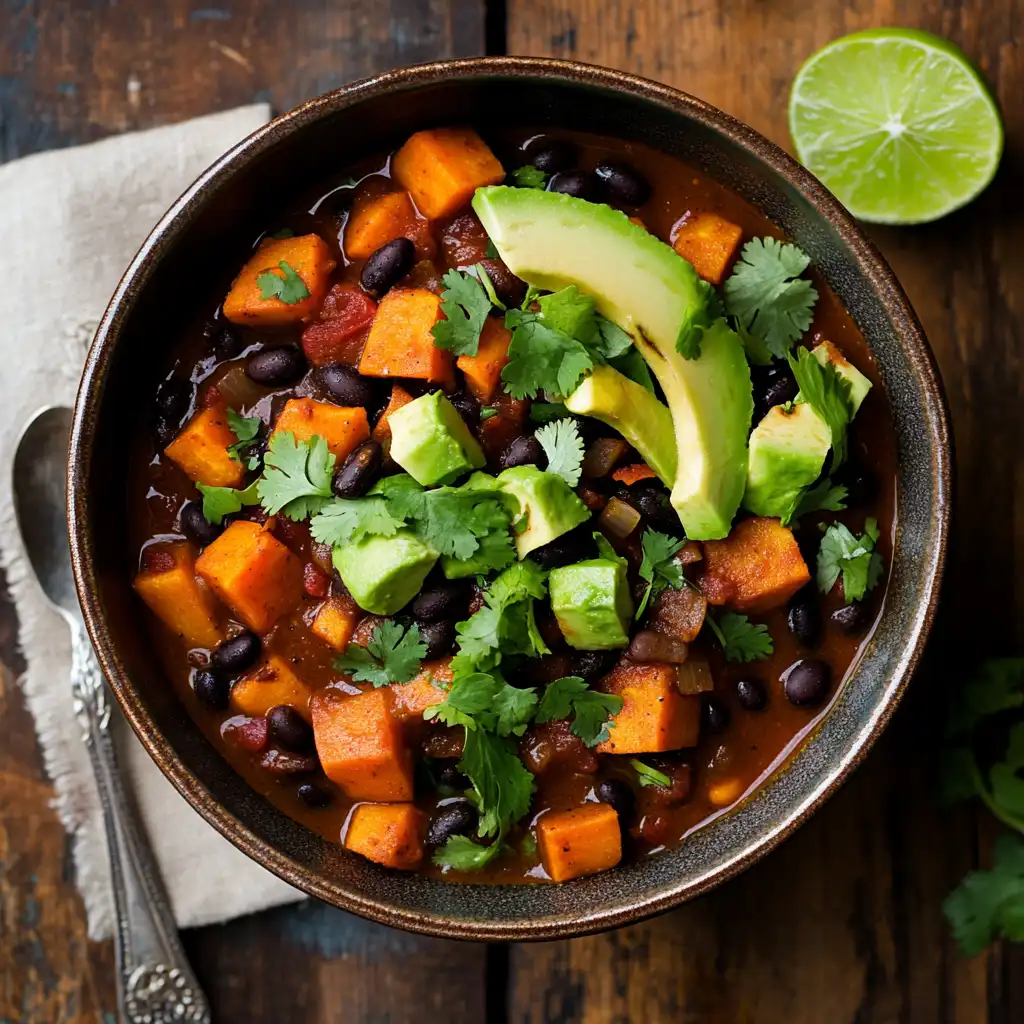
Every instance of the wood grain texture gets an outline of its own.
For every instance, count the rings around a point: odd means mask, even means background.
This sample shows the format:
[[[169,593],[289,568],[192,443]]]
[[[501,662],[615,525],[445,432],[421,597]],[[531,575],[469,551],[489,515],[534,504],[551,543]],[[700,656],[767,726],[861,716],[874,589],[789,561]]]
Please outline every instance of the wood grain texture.
[[[940,912],[941,900],[966,870],[983,858],[995,829],[971,811],[952,813],[933,808],[932,773],[944,691],[978,652],[976,638],[993,653],[1020,652],[1024,638],[1024,451],[1024,258],[1017,242],[1024,227],[1024,203],[1019,186],[1024,168],[1024,6],[1017,0],[975,0],[793,4],[782,0],[674,0],[640,5],[612,0],[508,0],[508,46],[511,53],[567,57],[618,67],[665,81],[731,112],[785,146],[788,142],[785,111],[789,85],[800,63],[820,45],[847,31],[894,23],[929,29],[954,39],[978,62],[996,91],[1004,112],[1009,144],[997,182],[978,202],[933,226],[871,231],[914,302],[941,365],[953,416],[959,474],[955,540],[939,624],[925,664],[889,732],[840,794],[778,852],[733,883],[659,920],[608,935],[511,951],[510,1020],[607,1024],[619,1021],[784,1024],[1009,1024],[1024,1019],[1024,957],[1020,950],[997,949],[969,963],[957,958]]]

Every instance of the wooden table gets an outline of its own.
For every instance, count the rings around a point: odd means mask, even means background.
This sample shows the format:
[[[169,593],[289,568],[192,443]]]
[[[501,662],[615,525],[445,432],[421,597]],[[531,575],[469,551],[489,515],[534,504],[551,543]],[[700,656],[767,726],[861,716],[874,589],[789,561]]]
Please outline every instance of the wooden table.
[[[978,652],[1007,653],[1024,649],[1024,374],[1024,8],[1019,0],[815,0],[490,0],[273,0],[113,3],[102,0],[0,0],[0,161],[267,98],[277,110],[375,71],[428,59],[500,52],[567,57],[625,68],[700,95],[786,145],[785,106],[789,84],[803,57],[842,32],[899,21],[950,36],[975,57],[999,95],[1009,133],[998,181],[977,203],[931,227],[871,231],[911,295],[941,364],[955,423],[959,470],[956,536],[940,624],[926,664],[888,733],[842,792],[781,849],[737,880],[674,913],[638,926],[580,940],[505,948],[422,939],[360,921],[322,905],[306,905],[189,933],[185,940],[220,1022],[534,1022],[752,1024],[1013,1024],[1024,1022],[1024,954],[998,947],[970,962],[957,958],[940,912],[941,899],[962,873],[984,858],[993,829],[971,810],[941,811],[933,806],[931,777],[943,691]],[[19,691],[14,613],[6,600],[0,614],[0,1022],[113,1021],[112,948],[86,942],[83,908],[70,879],[68,841],[47,802],[52,794]]]

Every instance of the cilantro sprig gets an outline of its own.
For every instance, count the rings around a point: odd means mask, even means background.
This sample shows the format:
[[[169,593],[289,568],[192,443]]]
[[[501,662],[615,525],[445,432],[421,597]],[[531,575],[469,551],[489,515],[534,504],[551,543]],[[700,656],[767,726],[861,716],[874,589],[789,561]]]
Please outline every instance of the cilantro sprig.
[[[243,457],[258,439],[262,423],[261,417],[243,417],[233,409],[229,408],[226,415],[229,426],[236,438],[236,442],[227,448],[229,456],[235,461],[243,462]],[[258,465],[258,459],[249,459],[247,465],[250,470],[256,469]]]
[[[441,294],[441,310],[446,318],[435,323],[431,329],[435,346],[452,351],[455,356],[475,356],[478,351],[480,336],[493,304],[477,276],[452,269],[441,278],[445,287]]]
[[[823,593],[830,592],[841,575],[844,595],[848,602],[861,601],[866,593],[875,587],[880,580],[884,566],[881,554],[875,548],[880,535],[877,519],[867,518],[863,535],[856,536],[842,523],[832,523],[825,532],[818,551],[816,576],[819,589]]]
[[[805,515],[820,511],[841,511],[847,508],[848,491],[845,485],[833,484],[831,478],[826,477],[817,484],[806,490],[800,499],[789,521],[798,519]],[[783,520],[783,525],[787,524],[788,520]]]
[[[304,281],[287,261],[281,260],[277,268],[266,271],[257,276],[256,282],[261,291],[261,299],[265,300],[275,298],[288,305],[293,305],[309,297],[310,293]]]
[[[213,525],[220,525],[225,516],[240,511],[244,505],[254,505],[259,503],[257,488],[257,482],[255,481],[244,489],[207,485],[196,483],[197,488],[203,496],[202,511],[204,518]]]
[[[535,432],[535,436],[545,453],[548,461],[547,471],[561,476],[570,487],[576,487],[580,479],[584,454],[584,445],[575,420],[571,418],[558,418],[541,427]]]
[[[706,617],[705,621],[719,642],[725,658],[729,662],[749,662],[769,657],[774,651],[774,642],[765,624],[753,624],[746,615],[732,612],[726,612],[717,618],[709,613]]]
[[[832,467],[837,468],[845,461],[847,428],[853,417],[850,383],[827,361],[821,364],[807,348],[800,348],[795,355],[789,352],[787,359],[800,390],[798,400],[807,402],[829,428],[833,450]]]
[[[426,720],[436,720],[448,726],[463,726],[469,730],[481,728],[503,737],[513,735],[521,737],[534,714],[538,699],[534,688],[517,688],[507,683],[498,672],[472,672],[462,675],[456,675],[444,701],[427,709],[423,715]]]
[[[593,747],[610,739],[610,719],[621,710],[623,702],[621,697],[592,690],[582,677],[569,676],[558,679],[547,685],[536,713],[536,721],[541,724],[551,721],[571,718],[570,731],[582,740],[586,746]]]
[[[422,662],[427,652],[427,645],[422,641],[419,628],[414,624],[406,628],[390,619],[375,627],[365,647],[357,644],[349,644],[344,652],[334,660],[334,669],[351,674],[354,682],[370,682],[375,688],[409,682],[419,674]]]
[[[291,432],[275,432],[272,436],[264,461],[264,472],[257,484],[258,496],[265,511],[270,515],[281,514],[288,518],[299,521],[319,512],[332,497],[331,482],[336,457],[329,452],[326,441],[317,435],[306,441],[298,441]]]
[[[666,587],[681,588],[686,583],[680,563],[674,557],[683,545],[683,541],[651,529],[646,529],[641,540],[643,558],[638,573],[648,584],[635,614],[636,621],[641,618],[649,604],[656,599]]]
[[[515,169],[511,173],[512,182],[515,187],[534,189],[544,189],[547,182],[548,175],[532,164],[528,164]]]

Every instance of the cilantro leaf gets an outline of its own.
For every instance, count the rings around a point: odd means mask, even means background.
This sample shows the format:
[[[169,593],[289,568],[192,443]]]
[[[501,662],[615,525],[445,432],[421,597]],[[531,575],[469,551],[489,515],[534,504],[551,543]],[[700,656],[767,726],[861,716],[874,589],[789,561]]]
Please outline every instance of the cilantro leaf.
[[[708,614],[705,620],[718,640],[726,660],[730,662],[747,662],[767,658],[774,652],[774,643],[765,624],[752,624],[746,615],[726,611],[718,619]]]
[[[339,671],[351,673],[354,682],[370,682],[376,687],[409,682],[419,674],[422,661],[427,652],[427,646],[421,639],[420,630],[415,624],[406,629],[392,620],[388,620],[375,627],[365,648],[356,644],[349,644],[344,653],[334,660],[334,667]]]
[[[436,720],[448,726],[463,726],[467,729],[472,730],[478,727],[477,718],[486,714],[490,711],[499,683],[497,677],[485,672],[470,672],[455,676],[444,700],[438,704],[427,708],[423,713],[424,720]]]
[[[643,559],[638,571],[641,578],[647,581],[648,585],[635,614],[636,621],[641,618],[649,603],[657,598],[666,587],[670,586],[679,590],[685,583],[681,564],[673,557],[682,547],[684,542],[665,534],[650,529],[646,529],[641,540]]]
[[[435,323],[431,329],[435,345],[440,348],[451,350],[455,356],[464,355],[474,356],[478,353],[479,338],[492,306],[483,286],[476,277],[453,269],[448,271],[441,279],[446,287],[441,293],[441,310],[446,318]]]
[[[804,492],[789,520],[783,520],[784,525],[805,515],[820,511],[841,511],[846,509],[847,489],[844,485],[837,485],[832,483],[831,479],[826,477],[817,484],[811,487]]]
[[[531,164],[514,169],[510,174],[515,187],[535,189],[544,189],[547,181],[547,174]]]
[[[594,344],[605,361],[609,362],[630,352],[635,351],[632,337],[618,325],[602,316],[596,315],[597,339]]]
[[[244,489],[236,489],[228,487],[209,486],[199,483],[195,484],[203,496],[202,511],[204,518],[213,525],[219,525],[225,516],[241,510],[244,505],[252,505],[260,503],[257,493],[257,482],[254,482]]]
[[[593,747],[609,738],[610,719],[621,710],[623,702],[620,697],[591,690],[583,678],[570,676],[555,680],[546,687],[536,714],[536,722],[541,723],[574,717],[569,729],[589,747]]]
[[[546,454],[548,461],[547,471],[557,474],[571,487],[576,487],[579,483],[584,452],[584,446],[575,420],[560,418],[536,430],[535,436]]]
[[[484,422],[489,419],[498,414],[498,409],[493,406],[482,406],[479,413],[480,422]]]
[[[631,758],[629,763],[637,773],[637,781],[641,787],[660,786],[667,787],[671,785],[671,779],[665,774],[655,769],[639,759]]]
[[[236,438],[236,443],[228,447],[227,451],[233,460],[241,462],[243,453],[257,439],[262,423],[261,417],[243,417],[233,409],[229,408],[227,412],[227,419],[229,426]]]
[[[749,241],[742,249],[740,259],[724,285],[725,307],[754,338],[765,343],[773,355],[782,358],[789,348],[810,326],[817,293],[812,284],[799,276],[807,269],[811,259],[795,245],[767,237]]]
[[[466,730],[464,751],[457,768],[471,780],[480,813],[478,836],[485,837],[504,834],[511,825],[527,813],[535,786],[534,778],[519,759],[514,741],[507,737],[496,736],[482,729]]]
[[[850,382],[835,370],[830,362],[820,363],[807,348],[800,348],[795,356],[791,353],[786,356],[800,390],[798,400],[807,402],[830,429],[833,452],[832,469],[838,468],[846,459],[846,430],[853,417]]]
[[[654,395],[655,391],[654,382],[647,364],[640,352],[634,346],[620,355],[608,357],[608,363],[628,378],[644,387]]]
[[[482,264],[478,263],[467,268],[464,272],[476,278],[482,286],[486,295],[492,306],[503,312],[507,312],[507,306],[499,299],[490,275]]]
[[[462,835],[454,835],[442,846],[435,851],[432,858],[435,865],[461,871],[480,871],[505,850],[504,844],[499,840],[487,846],[481,845]]]
[[[287,261],[281,260],[276,269],[269,270],[257,276],[256,282],[261,290],[261,299],[265,300],[275,298],[288,305],[293,305],[309,297],[310,293],[304,281]]]
[[[822,594],[830,592],[841,574],[843,582],[843,591],[847,602],[860,601],[879,581],[883,568],[882,555],[875,549],[879,535],[877,521],[870,517],[865,523],[865,533],[857,538],[843,523],[834,523],[829,526],[822,538],[817,557],[817,582]]]
[[[593,296],[580,292],[575,285],[570,285],[556,292],[541,296],[538,300],[541,318],[546,325],[571,337],[583,341],[596,331],[596,301]]]
[[[332,497],[331,482],[335,459],[323,438],[315,436],[308,441],[298,441],[291,432],[274,432],[264,459],[264,473],[258,482],[258,494],[263,508],[269,515],[282,514],[288,518],[300,521],[320,511]]]
[[[342,545],[366,536],[393,536],[405,523],[391,514],[384,499],[376,495],[353,499],[335,499],[321,508],[310,520],[310,533],[317,542],[334,546]]]
[[[577,387],[584,373],[593,367],[593,359],[584,345],[574,338],[545,324],[536,314],[511,309],[506,315],[506,325],[514,331],[508,350],[509,361],[500,373],[507,390],[515,398],[533,398],[542,390],[558,395],[568,394]]]

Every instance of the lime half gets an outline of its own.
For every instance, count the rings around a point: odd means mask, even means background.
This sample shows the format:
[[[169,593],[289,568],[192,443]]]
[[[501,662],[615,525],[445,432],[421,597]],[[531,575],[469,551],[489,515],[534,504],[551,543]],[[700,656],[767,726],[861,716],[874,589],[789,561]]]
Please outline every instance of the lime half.
[[[798,72],[790,94],[789,126],[798,157],[860,220],[879,223],[910,224],[932,221],[966,204],[990,184],[1002,153],[1003,131],[998,110],[990,92],[965,55],[949,42],[922,31],[885,27],[852,34],[833,41],[811,56]]]

